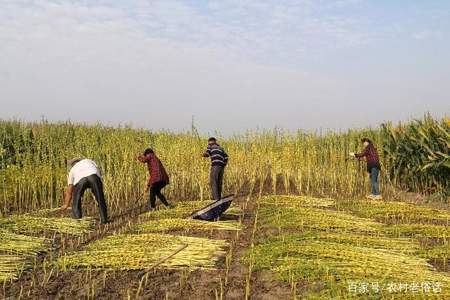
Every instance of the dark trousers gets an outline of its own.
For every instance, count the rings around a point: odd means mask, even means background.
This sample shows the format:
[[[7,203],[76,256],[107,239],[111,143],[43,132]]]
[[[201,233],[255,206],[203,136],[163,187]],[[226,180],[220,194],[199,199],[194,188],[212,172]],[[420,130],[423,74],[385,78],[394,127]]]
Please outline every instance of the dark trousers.
[[[90,188],[93,193],[98,204],[100,213],[101,221],[104,225],[108,220],[107,215],[107,209],[104,196],[103,185],[102,180],[95,174],[81,179],[74,187],[73,195],[72,210],[73,218],[78,219],[82,218],[82,198],[86,189]]]
[[[379,184],[378,182],[379,170],[378,168],[372,168],[370,172],[371,185],[372,189],[372,194],[375,195],[380,195]]]
[[[213,199],[215,200],[219,200],[221,199],[222,191],[224,168],[223,166],[213,166],[211,167],[210,176],[210,185]]]
[[[152,209],[156,207],[156,197],[158,197],[162,203],[166,206],[169,206],[169,204],[166,199],[164,195],[161,192],[161,190],[168,184],[165,182],[161,181],[153,184],[150,188],[150,209]]]

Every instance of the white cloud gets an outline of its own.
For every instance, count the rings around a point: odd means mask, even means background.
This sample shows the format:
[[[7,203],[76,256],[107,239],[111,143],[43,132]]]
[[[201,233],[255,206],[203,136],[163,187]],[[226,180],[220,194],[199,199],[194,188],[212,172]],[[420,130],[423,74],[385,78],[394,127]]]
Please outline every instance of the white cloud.
[[[0,26],[0,86],[0,98],[2,102],[2,116],[17,116],[31,119],[44,115],[51,119],[72,119],[84,121],[106,120],[116,122],[133,121],[143,126],[181,128],[188,125],[192,114],[201,116],[197,119],[206,124],[213,123],[222,128],[232,128],[227,118],[217,120],[216,116],[207,114],[216,103],[223,104],[222,112],[249,122],[238,126],[252,127],[258,119],[266,119],[274,110],[265,108],[262,112],[255,111],[255,102],[264,107],[273,107],[273,100],[279,97],[293,100],[292,106],[296,107],[294,99],[305,97],[323,85],[334,88],[334,83],[316,78],[312,79],[300,72],[287,71],[280,68],[259,66],[252,63],[237,63],[229,60],[223,50],[177,43],[170,39],[155,38],[136,27],[130,18],[124,16],[118,11],[100,7],[91,9],[71,3],[53,3],[39,2],[36,8],[21,11],[3,10],[2,18],[9,13],[14,14],[14,19],[7,22],[7,26]],[[256,116],[248,119],[248,112],[253,112]]]
[[[295,64],[303,59],[308,60],[319,52],[328,52],[361,46],[371,41],[366,22],[359,17],[335,13],[335,11],[361,4],[351,1],[332,2],[328,1],[210,1],[208,6],[196,7],[181,1],[137,1],[64,1],[60,0],[12,1],[5,0],[0,3],[0,97],[2,107],[0,117],[18,116],[33,119],[43,114],[52,119],[68,119],[91,121],[134,122],[147,127],[181,128],[188,126],[192,113],[206,127],[212,126],[226,130],[252,127],[259,125],[270,127],[276,124],[288,127],[345,127],[344,119],[350,115],[349,107],[357,107],[362,99],[381,99],[379,108],[397,98],[408,99],[413,103],[407,109],[421,107],[419,97],[414,94],[414,87],[430,99],[442,99],[448,89],[431,89],[421,81],[410,81],[407,89],[401,89],[405,76],[383,80],[371,77],[350,79],[346,74],[330,75],[326,72],[304,72]],[[215,103],[220,103],[223,112],[218,116],[214,113]],[[371,80],[377,82],[374,89]]]
[[[245,60],[250,59],[260,62],[283,62],[289,64],[296,63],[318,45],[325,51],[331,51],[336,48],[352,47],[367,43],[369,39],[363,19],[346,16],[336,16],[331,7],[355,5],[355,0],[330,1],[277,1],[273,0],[264,2],[252,0],[245,1],[229,0],[231,1],[213,0],[202,6],[193,6],[183,1],[165,0],[145,1],[141,0],[119,1],[106,0],[102,1],[57,1],[41,0],[39,1],[8,1],[0,5],[0,22],[3,26],[2,37],[19,38],[31,31],[38,35],[53,34],[62,34],[67,27],[79,31],[95,27],[126,26],[127,31],[139,32],[151,38],[165,39],[192,46],[223,50],[231,57]]]
[[[443,40],[444,38],[444,33],[440,31],[430,30],[423,30],[415,32],[412,34],[412,38],[418,40],[425,40],[430,39]]]

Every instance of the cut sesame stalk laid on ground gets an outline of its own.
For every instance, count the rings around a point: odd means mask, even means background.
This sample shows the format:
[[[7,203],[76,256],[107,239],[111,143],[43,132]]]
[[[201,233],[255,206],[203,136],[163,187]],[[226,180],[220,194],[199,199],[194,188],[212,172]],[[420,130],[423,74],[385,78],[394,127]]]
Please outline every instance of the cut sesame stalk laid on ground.
[[[337,208],[356,213],[360,217],[344,212],[332,210],[330,205],[316,205],[330,200],[314,199],[284,196],[261,197],[258,212],[259,227],[255,247],[247,251],[245,261],[252,262],[254,272],[263,270],[273,272],[276,279],[289,283],[301,283],[303,287],[298,296],[303,299],[356,298],[391,298],[411,295],[397,291],[389,292],[385,289],[378,292],[369,291],[365,294],[349,293],[348,283],[357,282],[377,283],[382,286],[403,284],[424,283],[428,282],[435,285],[440,285],[442,291],[437,296],[443,299],[450,297],[450,276],[433,265],[438,262],[443,264],[444,271],[449,256],[448,225],[432,225],[427,222],[443,221],[447,211],[436,210],[421,206],[415,207],[400,203],[382,203],[378,201],[336,201]],[[425,296],[424,291],[418,291],[416,295],[419,299]],[[388,220],[387,224],[377,222],[373,219]],[[426,224],[406,223],[420,220]],[[398,223],[391,224],[392,220],[402,221]],[[435,216],[432,212],[439,212]]]
[[[266,196],[259,200],[261,204],[274,204],[282,206],[286,206],[315,207],[320,208],[331,207],[335,207],[336,201],[332,199],[324,198],[316,198],[308,196],[283,195],[282,195],[280,196]]]
[[[426,206],[395,201],[359,200],[340,201],[340,208],[356,215],[367,218],[371,218],[384,223],[391,224],[414,223],[423,224],[450,225],[450,211],[447,210],[431,208]]]
[[[26,267],[29,262],[26,257],[22,255],[8,254],[0,254],[0,282],[13,279],[17,279],[21,271]]]
[[[76,235],[81,235],[92,231],[94,224],[94,220],[91,218],[85,218],[77,220],[75,219],[63,217],[59,218],[55,217],[42,217],[25,214],[23,215],[16,215],[6,218],[0,218],[0,224],[2,228],[19,233],[30,233],[51,232],[55,232]]]
[[[198,268],[207,269],[214,269],[217,261],[220,257],[226,255],[224,250],[228,245],[226,241],[192,237],[178,236],[163,234],[123,234],[119,235],[111,236],[97,241],[88,246],[82,251],[71,254],[61,258],[58,263],[65,268],[88,267],[103,269],[134,270],[139,270],[149,268],[156,262],[172,253],[182,245],[187,244],[187,248],[159,265],[160,268],[187,268],[194,269]]]
[[[234,221],[220,221],[212,222],[202,221],[190,219],[162,219],[160,220],[152,220],[141,223],[134,226],[133,230],[139,233],[160,232],[170,231],[177,230],[240,230],[241,228],[238,222]]]
[[[48,251],[51,247],[50,241],[44,238],[25,236],[27,235],[15,234],[4,229],[0,229],[0,281],[12,279],[17,279],[21,271],[31,265],[31,264],[38,254]]]
[[[40,252],[48,250],[50,246],[50,241],[44,238],[36,237],[32,237],[24,235],[12,233],[8,231],[4,230],[0,230],[0,251],[11,253],[21,254],[29,256],[33,256]]]

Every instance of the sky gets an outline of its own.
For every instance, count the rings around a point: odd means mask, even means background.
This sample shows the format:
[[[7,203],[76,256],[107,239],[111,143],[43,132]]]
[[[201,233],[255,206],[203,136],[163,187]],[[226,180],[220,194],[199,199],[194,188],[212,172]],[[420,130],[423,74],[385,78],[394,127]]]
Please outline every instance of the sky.
[[[428,112],[437,117],[450,115],[450,1],[416,0],[267,0],[214,0],[210,1],[140,0],[0,0],[0,119],[8,119],[86,122],[110,125],[128,124],[153,130],[166,129],[183,132],[191,127],[192,115],[201,133],[218,132],[225,134],[247,130],[280,127],[288,130],[337,129],[372,126],[387,121],[410,120]]]

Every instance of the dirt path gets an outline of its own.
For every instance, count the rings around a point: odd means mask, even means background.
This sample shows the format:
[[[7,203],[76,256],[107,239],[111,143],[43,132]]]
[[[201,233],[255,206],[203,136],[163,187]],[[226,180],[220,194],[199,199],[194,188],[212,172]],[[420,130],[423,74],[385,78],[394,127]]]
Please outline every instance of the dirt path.
[[[223,299],[253,299],[284,299],[289,298],[290,292],[290,288],[284,284],[273,281],[269,272],[264,273],[256,272],[252,272],[248,264],[242,260],[252,245],[254,236],[253,235],[255,223],[255,216],[257,208],[257,199],[260,195],[273,194],[273,187],[275,186],[277,194],[284,194],[288,192],[284,183],[284,178],[278,175],[274,186],[272,178],[268,177],[262,182],[257,182],[252,191],[245,200],[245,206],[243,218],[244,228],[239,238],[236,242],[235,251],[229,273],[228,284],[225,289],[224,295]],[[296,193],[295,187],[292,184],[290,193]]]
[[[228,273],[227,284],[224,290],[224,299],[244,299],[246,293],[246,289],[248,285],[248,267],[242,260],[246,250],[248,249],[251,243],[254,220],[255,204],[254,197],[256,197],[260,188],[261,182],[257,182],[250,192],[248,196],[241,200],[243,209],[242,222],[243,228],[237,240],[234,241],[231,264]]]

